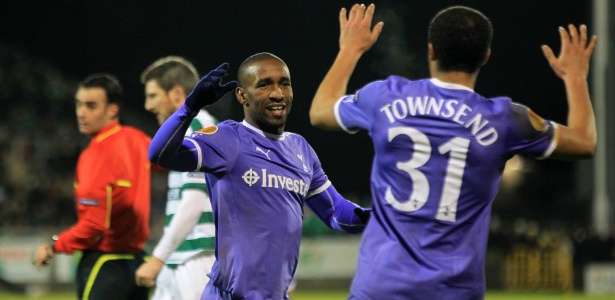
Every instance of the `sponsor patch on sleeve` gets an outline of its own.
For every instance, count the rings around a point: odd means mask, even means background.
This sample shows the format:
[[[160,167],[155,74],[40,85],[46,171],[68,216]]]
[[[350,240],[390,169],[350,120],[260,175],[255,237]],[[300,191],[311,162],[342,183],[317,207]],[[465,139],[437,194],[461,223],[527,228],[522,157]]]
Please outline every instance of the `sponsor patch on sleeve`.
[[[357,102],[359,99],[359,94],[360,90],[358,90],[352,95],[345,95],[343,98],[342,102],[349,103]]]
[[[538,131],[543,131],[547,129],[547,125],[545,123],[544,119],[539,116],[530,109],[528,107],[528,110],[530,122],[533,128]]]
[[[210,126],[197,130],[196,133],[208,134],[209,135],[213,134],[218,131],[218,127],[214,125]]]
[[[78,202],[79,202],[79,204],[87,206],[97,206],[99,205],[99,201],[95,199],[92,199],[80,198]]]
[[[187,175],[190,178],[204,178],[204,173],[200,172],[188,172]]]

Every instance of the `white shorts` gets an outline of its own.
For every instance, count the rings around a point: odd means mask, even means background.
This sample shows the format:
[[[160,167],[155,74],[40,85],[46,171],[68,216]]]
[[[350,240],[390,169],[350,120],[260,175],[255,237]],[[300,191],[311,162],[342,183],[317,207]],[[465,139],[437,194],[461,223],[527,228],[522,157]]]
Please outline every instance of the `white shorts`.
[[[173,268],[169,268],[166,264],[161,270],[156,279],[156,287],[151,300],[198,300],[210,278],[206,275],[210,272],[215,260],[215,256],[209,252],[201,252],[184,263]]]

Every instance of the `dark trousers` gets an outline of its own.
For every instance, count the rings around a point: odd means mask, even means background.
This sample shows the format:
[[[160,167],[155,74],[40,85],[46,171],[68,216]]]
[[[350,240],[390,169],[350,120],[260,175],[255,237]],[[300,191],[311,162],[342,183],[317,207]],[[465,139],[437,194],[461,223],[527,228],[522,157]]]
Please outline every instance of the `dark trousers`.
[[[144,252],[133,254],[107,253],[98,251],[84,250],[83,254],[78,266],[76,282],[78,299],[83,300],[147,300],[149,296],[149,288],[136,286],[135,275],[135,271],[144,261]]]

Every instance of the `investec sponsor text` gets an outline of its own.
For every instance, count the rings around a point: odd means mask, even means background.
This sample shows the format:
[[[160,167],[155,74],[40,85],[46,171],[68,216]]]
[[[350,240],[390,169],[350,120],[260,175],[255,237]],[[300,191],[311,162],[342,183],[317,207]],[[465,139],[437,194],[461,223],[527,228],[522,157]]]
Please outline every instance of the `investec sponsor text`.
[[[306,196],[310,186],[300,179],[295,179],[282,175],[272,173],[268,173],[268,169],[261,169],[260,174],[251,168],[244,173],[242,177],[246,183],[250,186],[259,186],[265,188],[272,188],[279,189],[279,188],[298,193],[304,196]]]

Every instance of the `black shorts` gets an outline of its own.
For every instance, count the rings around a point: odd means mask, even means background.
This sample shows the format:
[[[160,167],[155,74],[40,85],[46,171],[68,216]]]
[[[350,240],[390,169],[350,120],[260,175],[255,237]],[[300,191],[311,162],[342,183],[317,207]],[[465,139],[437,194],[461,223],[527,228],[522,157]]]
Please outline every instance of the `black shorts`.
[[[99,300],[147,300],[149,296],[149,288],[136,286],[135,275],[136,270],[144,261],[145,252],[134,254],[110,253],[88,250],[84,250],[80,261],[77,270],[76,282],[78,299]]]

